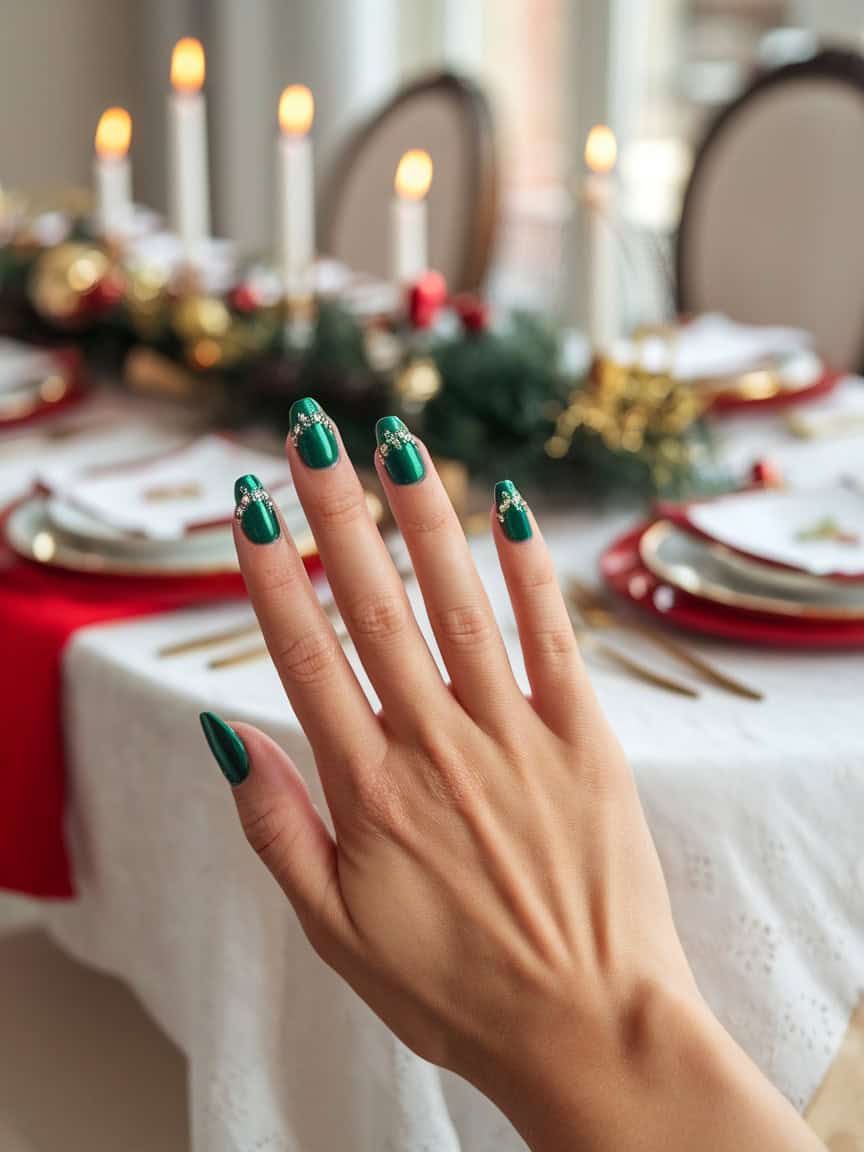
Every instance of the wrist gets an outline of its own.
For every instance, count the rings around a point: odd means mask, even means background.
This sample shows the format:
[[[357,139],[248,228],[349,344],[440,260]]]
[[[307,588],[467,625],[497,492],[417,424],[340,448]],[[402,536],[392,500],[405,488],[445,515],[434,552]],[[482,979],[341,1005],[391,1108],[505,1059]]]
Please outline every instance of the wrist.
[[[760,1152],[806,1152],[823,1148],[788,1102],[776,1091],[729,1036],[696,993],[681,994],[657,983],[642,983],[615,1001],[591,1023],[581,1015],[578,1028],[569,1028],[563,1018],[527,1056],[521,1070],[501,1078],[496,1101],[534,1152],[571,1152],[576,1147],[592,1152],[618,1152],[622,1149],[674,1152],[698,1148],[703,1152],[730,1152],[759,1147]]]

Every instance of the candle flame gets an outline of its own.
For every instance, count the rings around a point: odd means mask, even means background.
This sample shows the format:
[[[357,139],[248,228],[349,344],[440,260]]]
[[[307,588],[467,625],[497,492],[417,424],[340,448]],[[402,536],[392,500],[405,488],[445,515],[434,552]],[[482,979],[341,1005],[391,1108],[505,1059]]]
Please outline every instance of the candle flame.
[[[205,59],[203,47],[198,39],[191,37],[183,37],[175,45],[172,53],[171,66],[171,84],[177,92],[194,93],[202,88],[205,77]]]
[[[612,170],[615,164],[617,156],[617,142],[614,134],[608,126],[599,123],[591,129],[586,142],[585,151],[585,161],[589,168],[596,173],[606,173]]]
[[[430,156],[425,150],[413,149],[404,153],[397,168],[394,185],[397,195],[403,198],[413,200],[422,200],[428,192],[432,181],[433,167]]]
[[[282,92],[279,103],[278,116],[280,127],[283,133],[290,136],[302,136],[307,134],[312,124],[314,116],[314,99],[309,88],[301,84],[296,84],[286,87]]]
[[[100,158],[120,159],[126,156],[130,147],[132,127],[131,118],[127,110],[121,107],[110,107],[103,112],[98,122],[95,137],[95,151]]]

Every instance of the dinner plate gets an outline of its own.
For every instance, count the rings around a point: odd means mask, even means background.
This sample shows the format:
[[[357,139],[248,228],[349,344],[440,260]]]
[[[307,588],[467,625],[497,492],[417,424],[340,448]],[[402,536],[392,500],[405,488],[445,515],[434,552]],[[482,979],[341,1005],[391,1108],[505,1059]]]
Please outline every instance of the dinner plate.
[[[230,522],[189,531],[180,539],[170,540],[131,534],[100,519],[88,511],[60,497],[48,496],[46,514],[51,526],[69,542],[89,550],[104,550],[116,555],[124,554],[142,557],[171,551],[175,555],[184,555],[214,548],[225,548],[226,540],[232,548]],[[282,497],[273,489],[273,494],[279,501],[280,512],[291,535],[301,537],[308,533],[308,523],[294,491],[289,488]]]
[[[641,559],[647,569],[660,580],[695,597],[735,609],[789,617],[798,619],[864,621],[864,584],[826,582],[821,588],[792,591],[781,589],[743,573],[731,571],[715,554],[712,546],[665,520],[659,520],[641,536],[639,547]]]
[[[864,623],[857,621],[800,619],[735,609],[695,597],[659,578],[644,565],[640,552],[640,541],[652,522],[640,525],[613,542],[602,555],[600,563],[601,574],[613,592],[636,609],[648,615],[656,622],[663,622],[686,631],[745,644],[790,649],[836,649],[864,647]]]
[[[54,526],[48,515],[48,499],[43,496],[34,496],[24,500],[8,512],[5,519],[6,541],[13,552],[26,559],[51,568],[102,575],[167,577],[219,575],[238,572],[238,565],[230,526],[221,527],[219,542],[198,551],[177,551],[176,542],[165,542],[162,551],[140,555],[132,553],[116,554],[104,548],[86,547],[69,539]],[[291,533],[300,554],[307,563],[318,554],[314,539],[307,525],[304,530]],[[379,524],[383,514],[382,502],[372,493],[366,492],[366,502],[373,520]]]
[[[807,575],[838,581],[864,581],[864,496],[848,489],[833,488],[806,492],[756,490],[736,493],[713,500],[689,505],[678,511],[676,518],[691,531],[750,560]]]

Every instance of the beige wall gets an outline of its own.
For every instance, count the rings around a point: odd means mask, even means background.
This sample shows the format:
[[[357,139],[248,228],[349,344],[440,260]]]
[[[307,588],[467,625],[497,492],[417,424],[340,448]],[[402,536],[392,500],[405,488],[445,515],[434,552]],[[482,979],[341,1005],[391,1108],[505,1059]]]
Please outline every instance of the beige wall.
[[[93,133],[100,112],[111,103],[132,104],[131,60],[133,51],[130,16],[135,0],[0,0],[0,183],[39,188],[89,181]]]

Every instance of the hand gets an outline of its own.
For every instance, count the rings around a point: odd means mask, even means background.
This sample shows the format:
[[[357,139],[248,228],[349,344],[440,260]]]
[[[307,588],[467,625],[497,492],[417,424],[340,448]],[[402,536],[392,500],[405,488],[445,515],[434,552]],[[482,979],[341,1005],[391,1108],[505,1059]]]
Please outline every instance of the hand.
[[[669,1092],[681,1090],[680,1056],[711,1070],[718,1085],[750,1083],[757,1075],[711,1018],[699,995],[676,934],[663,877],[623,753],[600,711],[583,667],[552,563],[536,523],[513,487],[497,486],[492,526],[521,641],[532,696],[527,700],[519,688],[463,533],[427,452],[394,422],[379,422],[378,472],[414,565],[450,684],[445,683],[410,610],[403,585],[366,507],[363,492],[334,428],[311,400],[292,412],[295,434],[287,447],[293,475],[342,616],[382,706],[374,713],[312,588],[295,547],[251,476],[238,481],[241,517],[234,528],[241,567],[274,664],[313,750],[335,830],[329,833],[294,766],[273,742],[246,724],[230,727],[206,714],[205,731],[230,779],[245,834],[290,899],[313,946],[414,1052],[469,1079],[498,1103],[536,1149],[638,1147],[631,1124],[648,1140],[655,1113],[658,1138],[672,1130],[662,1076],[651,1084],[648,1068],[668,1077]],[[771,1096],[772,1106],[789,1124],[799,1121]]]

